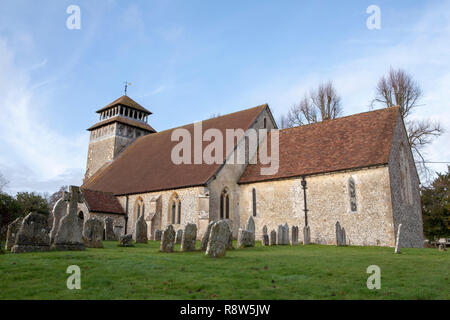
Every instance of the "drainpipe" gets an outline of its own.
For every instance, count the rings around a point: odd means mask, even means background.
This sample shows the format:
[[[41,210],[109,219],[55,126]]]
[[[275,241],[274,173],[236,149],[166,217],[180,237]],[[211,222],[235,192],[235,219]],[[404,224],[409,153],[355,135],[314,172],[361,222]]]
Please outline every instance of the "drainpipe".
[[[127,233],[128,217],[128,205],[129,199],[127,194],[126,197],[126,208],[125,223],[125,236]]]
[[[306,191],[307,187],[307,183],[305,179],[305,176],[302,176],[302,179],[301,184],[303,189],[304,199],[304,203],[305,221],[305,227],[309,226],[308,225],[308,220],[307,211],[308,213],[307,204]]]

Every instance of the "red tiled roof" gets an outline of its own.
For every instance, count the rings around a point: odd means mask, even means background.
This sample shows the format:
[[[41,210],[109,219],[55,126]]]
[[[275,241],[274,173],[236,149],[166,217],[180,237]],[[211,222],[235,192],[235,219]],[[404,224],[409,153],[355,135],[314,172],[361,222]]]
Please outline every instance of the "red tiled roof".
[[[106,106],[98,110],[97,113],[100,113],[105,110],[109,108],[120,104],[125,106],[130,107],[143,112],[147,114],[152,114],[150,111],[143,107],[135,101],[129,97],[125,95],[123,95]]]
[[[113,193],[119,195],[148,192],[203,185],[219,170],[222,164],[174,164],[171,159],[171,151],[178,141],[171,141],[171,136],[174,129],[139,137],[116,158],[111,164],[95,174],[83,184],[83,188]],[[253,108],[210,119],[203,121],[202,126],[203,132],[210,128],[215,128],[221,131],[225,138],[226,129],[247,129],[253,124],[257,117],[268,105],[263,105]],[[182,127],[190,132],[193,138],[194,124],[190,124]],[[203,148],[211,142],[203,142]],[[193,143],[192,141],[191,153],[193,158]],[[224,160],[227,152],[223,152]]]
[[[95,129],[111,123],[117,122],[142,129],[152,132],[156,132],[149,124],[139,121],[124,117],[120,116],[115,116],[97,123],[86,130],[91,131]]]
[[[88,207],[89,211],[92,212],[113,213],[116,214],[124,214],[124,211],[117,198],[110,192],[104,192],[91,190],[83,188],[82,187],[82,191]]]
[[[399,111],[398,107],[393,107],[349,116],[313,124],[280,130],[279,135],[279,171],[274,175],[261,175],[259,170],[263,167],[260,163],[248,166],[238,182],[247,183],[321,173],[386,164],[388,159]]]

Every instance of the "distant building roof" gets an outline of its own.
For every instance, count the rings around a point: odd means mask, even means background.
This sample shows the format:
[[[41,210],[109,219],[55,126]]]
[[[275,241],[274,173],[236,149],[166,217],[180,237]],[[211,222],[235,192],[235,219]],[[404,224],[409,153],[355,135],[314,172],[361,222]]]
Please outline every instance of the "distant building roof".
[[[153,113],[143,107],[135,101],[129,97],[125,95],[123,95],[106,106],[95,112],[100,113],[108,109],[117,105],[121,105],[136,109],[137,110],[141,111],[149,115]]]
[[[106,125],[112,123],[117,122],[125,124],[131,126],[146,130],[150,132],[156,132],[156,130],[154,129],[148,124],[144,122],[125,117],[118,115],[108,119],[98,122],[86,130],[91,131],[95,129]]]
[[[98,171],[83,184],[82,188],[111,192],[116,195],[120,195],[165,190],[186,187],[204,185],[220,170],[221,164],[182,164],[178,165],[174,164],[171,158],[171,151],[178,141],[171,141],[171,135],[175,128],[144,136],[138,138],[129,146],[109,165]],[[202,121],[203,132],[210,128],[214,128],[220,130],[225,138],[226,129],[239,129],[248,130],[259,115],[268,105],[263,105],[253,108]],[[192,137],[194,134],[194,123],[182,127],[190,132]],[[211,142],[203,142],[204,149]],[[224,147],[223,158],[228,157]]]
[[[91,190],[83,188],[82,187],[82,191],[89,210],[91,212],[111,213],[118,214],[125,214],[124,210],[116,197],[110,192],[104,192]]]
[[[280,130],[279,135],[279,171],[274,175],[260,175],[260,168],[268,165],[255,164],[248,165],[238,183],[248,183],[307,175],[387,164],[399,111],[397,106],[349,116],[327,121]],[[269,144],[270,151],[270,138],[268,138]]]

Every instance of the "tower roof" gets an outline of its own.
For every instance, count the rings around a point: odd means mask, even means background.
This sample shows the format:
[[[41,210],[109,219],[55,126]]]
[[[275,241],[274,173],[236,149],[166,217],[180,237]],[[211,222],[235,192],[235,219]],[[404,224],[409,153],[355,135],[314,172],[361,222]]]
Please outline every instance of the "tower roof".
[[[151,112],[126,95],[123,95],[109,104],[95,112],[100,113],[108,109],[117,105],[121,105],[129,107],[145,113],[149,115],[153,113]]]
[[[156,130],[152,128],[149,124],[143,122],[128,118],[118,115],[99,122],[98,122],[86,130],[91,131],[100,127],[107,125],[111,123],[117,122],[130,126],[146,130],[150,132],[156,132]]]

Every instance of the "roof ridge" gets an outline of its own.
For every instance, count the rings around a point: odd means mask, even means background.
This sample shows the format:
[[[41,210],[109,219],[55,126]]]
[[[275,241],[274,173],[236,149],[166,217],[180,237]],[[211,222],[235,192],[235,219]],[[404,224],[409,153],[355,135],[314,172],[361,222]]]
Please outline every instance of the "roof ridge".
[[[362,112],[345,116],[340,117],[338,118],[320,121],[303,125],[300,125],[292,127],[282,129],[279,131],[286,131],[290,129],[295,129],[308,127],[320,125],[325,125],[331,123],[329,122],[334,122],[345,119],[352,118],[366,114],[378,112],[392,112],[397,111],[398,113],[399,107],[400,106],[391,106],[393,107],[388,107],[372,110]]]

